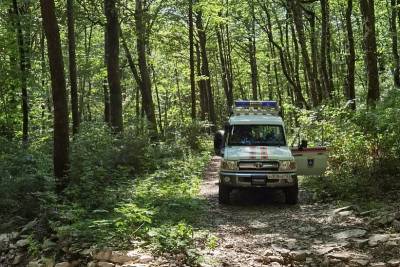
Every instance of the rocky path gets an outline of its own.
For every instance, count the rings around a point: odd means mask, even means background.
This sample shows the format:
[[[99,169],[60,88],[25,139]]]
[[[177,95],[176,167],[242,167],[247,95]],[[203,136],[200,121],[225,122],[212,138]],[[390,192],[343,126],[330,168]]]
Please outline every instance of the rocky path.
[[[398,225],[400,218],[400,213],[382,213],[378,211],[360,212],[356,206],[337,207],[332,204],[310,203],[304,192],[300,192],[300,204],[295,206],[285,206],[283,196],[278,192],[272,192],[268,194],[257,194],[253,192],[232,192],[232,205],[224,206],[218,204],[218,171],[221,159],[214,156],[207,170],[201,191],[202,196],[209,201],[209,209],[203,225],[212,232],[218,239],[216,248],[205,249],[201,252],[205,262],[204,266],[400,266],[400,229]]]

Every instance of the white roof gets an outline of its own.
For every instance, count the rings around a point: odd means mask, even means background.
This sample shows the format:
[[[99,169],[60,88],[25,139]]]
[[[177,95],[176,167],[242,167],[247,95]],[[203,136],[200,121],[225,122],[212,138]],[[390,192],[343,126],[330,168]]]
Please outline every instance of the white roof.
[[[237,115],[231,116],[229,120],[229,124],[234,125],[260,125],[264,124],[277,125],[283,125],[283,121],[281,117],[280,116],[264,115],[249,115],[245,114],[243,115]]]

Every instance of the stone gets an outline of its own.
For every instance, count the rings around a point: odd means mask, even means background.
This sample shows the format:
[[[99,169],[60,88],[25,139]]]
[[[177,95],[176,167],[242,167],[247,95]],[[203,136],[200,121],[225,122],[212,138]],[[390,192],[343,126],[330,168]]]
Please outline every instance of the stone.
[[[273,262],[269,264],[268,263],[267,267],[280,267],[283,266],[279,263],[277,262]]]
[[[57,267],[72,267],[70,263],[68,262],[60,262],[62,263],[58,263],[54,266]]]
[[[110,259],[111,262],[116,263],[122,264],[128,262],[137,262],[139,258],[135,251],[112,251]]]
[[[398,232],[400,232],[400,221],[396,219],[397,220],[393,220],[392,225],[393,229],[397,231]]]
[[[377,221],[378,224],[386,226],[385,225],[391,224],[395,219],[395,216],[392,214],[385,214],[381,216]]]
[[[316,228],[312,226],[304,226],[297,229],[301,232],[315,232],[316,230]]]
[[[307,257],[307,256],[311,254],[310,251],[306,250],[300,250],[298,251],[293,251],[289,253],[291,254],[289,254],[292,259],[296,261],[305,261]]]
[[[348,211],[344,211],[337,213],[340,217],[347,217],[353,215],[353,211],[351,210],[346,210]]]
[[[369,239],[362,239],[358,238],[354,238],[352,239],[351,240],[351,241],[357,249],[358,248],[362,248],[366,245],[368,244]]]
[[[367,259],[351,259],[350,262],[351,265],[356,266],[368,266],[369,262],[369,260]]]
[[[346,261],[350,259],[351,258],[351,254],[349,252],[343,251],[339,251],[341,252],[333,252],[328,254],[327,256],[331,258],[340,259],[338,260]]]
[[[341,239],[356,238],[362,237],[366,235],[367,231],[363,229],[349,229],[351,230],[347,230],[334,234],[333,235],[334,238],[341,240]]]
[[[374,263],[370,263],[370,266],[373,267],[386,267],[387,266],[386,263],[382,262],[378,262]]]
[[[283,256],[288,255],[289,255],[290,250],[289,250],[285,248],[274,245],[272,245],[272,249],[274,250]]]
[[[115,264],[108,262],[101,262],[103,261],[97,263],[97,267],[114,267],[115,265]]]
[[[338,208],[332,211],[333,214],[337,214],[344,211],[348,211],[353,209],[353,206],[346,206],[344,207]]]
[[[46,251],[49,250],[53,249],[53,248],[57,247],[57,243],[54,242],[49,239],[45,239],[42,245],[42,249]]]
[[[99,252],[95,254],[93,258],[96,260],[101,261],[106,261],[110,260],[112,252],[112,250],[108,249],[100,251]]]
[[[365,211],[364,211],[359,214],[359,215],[363,217],[368,216],[369,216],[375,212],[376,212],[376,209],[371,210]]]
[[[148,263],[154,260],[154,257],[150,255],[144,255],[140,256],[140,257],[138,261],[140,263]]]
[[[22,229],[20,233],[23,234],[25,234],[29,232],[38,224],[38,220],[36,219],[26,224]]]
[[[393,259],[391,260],[390,260],[386,263],[388,263],[388,266],[392,267],[396,267],[400,266],[400,259]]]
[[[369,241],[368,242],[369,246],[373,247],[378,245],[378,243],[383,243],[388,241],[389,239],[389,235],[385,234],[376,234],[369,237]]]
[[[46,266],[38,261],[32,261],[28,263],[27,267],[44,267]]]
[[[89,263],[88,261],[87,267],[96,267],[96,265],[97,265],[95,261],[90,261]]]
[[[17,265],[21,263],[23,260],[24,256],[21,254],[19,254],[15,256],[13,261],[12,263],[13,265]]]
[[[269,263],[274,262],[281,263],[281,265],[284,261],[283,257],[282,256],[272,255],[267,257],[267,262],[271,262]]]
[[[19,248],[21,248],[25,247],[29,244],[29,240],[27,239],[20,239],[22,240],[18,240],[16,243],[16,246]]]

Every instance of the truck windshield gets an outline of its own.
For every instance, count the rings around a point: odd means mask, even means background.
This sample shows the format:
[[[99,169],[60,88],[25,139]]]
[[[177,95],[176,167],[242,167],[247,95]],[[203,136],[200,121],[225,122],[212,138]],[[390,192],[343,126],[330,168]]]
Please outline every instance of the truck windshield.
[[[228,137],[228,146],[285,146],[286,144],[283,128],[281,125],[232,125]]]

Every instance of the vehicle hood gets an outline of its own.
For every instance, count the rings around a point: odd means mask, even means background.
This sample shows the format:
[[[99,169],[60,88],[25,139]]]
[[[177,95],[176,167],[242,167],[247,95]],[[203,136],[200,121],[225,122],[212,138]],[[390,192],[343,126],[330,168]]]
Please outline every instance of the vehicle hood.
[[[293,160],[293,157],[291,151],[288,147],[262,146],[228,146],[230,147],[225,147],[224,152],[224,159],[227,160]]]

